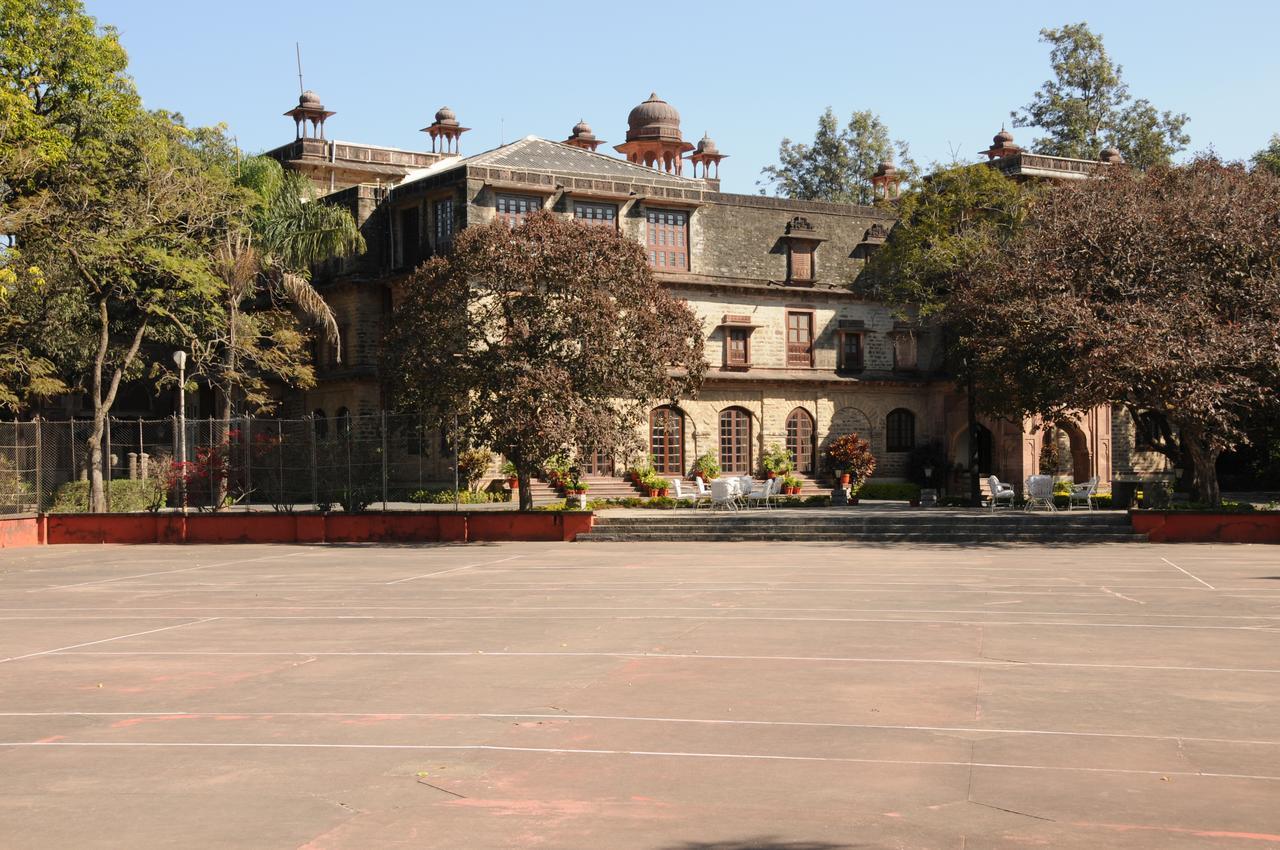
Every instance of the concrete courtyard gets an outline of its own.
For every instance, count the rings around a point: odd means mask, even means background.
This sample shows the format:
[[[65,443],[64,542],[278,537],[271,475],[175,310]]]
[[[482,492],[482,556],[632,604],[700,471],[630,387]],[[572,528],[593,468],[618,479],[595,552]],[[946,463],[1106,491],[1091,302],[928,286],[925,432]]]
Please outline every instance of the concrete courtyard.
[[[571,848],[575,850],[837,850],[841,848],[1226,848],[1280,845],[1280,550],[1273,547],[1115,545],[967,547],[655,543],[432,546],[62,546],[0,552],[0,846],[7,848]]]

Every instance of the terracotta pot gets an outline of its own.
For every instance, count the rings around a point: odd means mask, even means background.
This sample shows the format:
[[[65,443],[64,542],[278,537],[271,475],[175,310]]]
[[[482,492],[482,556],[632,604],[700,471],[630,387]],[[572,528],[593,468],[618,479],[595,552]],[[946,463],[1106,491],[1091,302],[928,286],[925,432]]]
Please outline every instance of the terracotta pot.
[[[840,477],[840,482],[842,486],[848,486],[851,481],[851,474],[846,473],[842,473]]]
[[[662,488],[657,491],[657,496],[661,498],[667,497],[668,492],[668,488]]]
[[[768,471],[767,474],[767,478],[770,479],[774,479],[777,477],[777,473],[774,471]]]
[[[790,488],[790,495],[799,495],[801,491],[801,486],[794,486]]]
[[[652,498],[657,497],[660,491],[656,488],[646,488],[649,497]]]
[[[507,483],[510,489],[514,490],[518,489],[518,477],[510,477],[507,479]]]

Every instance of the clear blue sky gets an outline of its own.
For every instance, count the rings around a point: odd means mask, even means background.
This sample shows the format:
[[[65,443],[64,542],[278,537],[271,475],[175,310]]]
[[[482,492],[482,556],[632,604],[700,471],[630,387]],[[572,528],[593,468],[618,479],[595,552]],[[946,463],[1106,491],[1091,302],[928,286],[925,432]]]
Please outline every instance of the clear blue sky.
[[[530,134],[560,141],[580,117],[611,143],[622,142],[627,112],[654,90],[680,110],[685,137],[695,141],[707,130],[730,158],[721,165],[724,189],[752,193],[761,168],[775,161],[779,139],[810,140],[819,114],[828,104],[845,117],[855,109],[875,110],[922,163],[977,156],[1013,109],[1025,104],[1048,73],[1048,48],[1037,40],[1040,28],[1083,20],[1103,35],[1134,95],[1190,116],[1191,152],[1211,147],[1229,158],[1246,158],[1280,130],[1279,4],[1262,2],[1036,3],[697,2],[672,4],[533,2],[343,2],[88,0],[89,13],[119,28],[146,104],[181,111],[191,123],[225,122],[247,150],[260,151],[292,140],[294,125],[280,114],[297,103],[294,41],[301,42],[305,81],[336,114],[328,123],[329,138],[429,150],[423,128],[442,104],[453,107],[465,127],[464,155]],[[1015,130],[1019,144],[1034,134]]]

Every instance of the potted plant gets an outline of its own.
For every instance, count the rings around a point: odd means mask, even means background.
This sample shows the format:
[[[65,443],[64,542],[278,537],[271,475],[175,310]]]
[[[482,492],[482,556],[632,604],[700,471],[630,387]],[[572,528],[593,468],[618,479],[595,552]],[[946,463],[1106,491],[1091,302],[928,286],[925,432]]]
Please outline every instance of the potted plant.
[[[761,460],[762,466],[768,478],[772,479],[782,474],[790,472],[793,468],[793,463],[789,453],[782,447],[776,444],[772,444],[766,448]]]
[[[720,467],[716,458],[712,452],[706,452],[698,457],[695,461],[693,470],[694,476],[701,478],[704,482],[708,482],[719,477],[720,473]]]
[[[501,474],[505,476],[507,485],[514,493],[518,488],[518,477],[515,465],[510,461],[505,461],[501,467]]]
[[[868,441],[859,437],[855,432],[834,439],[827,449],[827,454],[833,466],[841,471],[841,484],[847,486],[852,485],[854,489],[851,493],[850,504],[857,504],[856,490],[876,469],[876,459],[870,450]]]
[[[651,498],[665,496],[668,485],[667,481],[651,468],[643,477],[641,484],[646,490]]]
[[[799,495],[802,484],[801,479],[787,472],[783,477],[783,492],[787,495]]]

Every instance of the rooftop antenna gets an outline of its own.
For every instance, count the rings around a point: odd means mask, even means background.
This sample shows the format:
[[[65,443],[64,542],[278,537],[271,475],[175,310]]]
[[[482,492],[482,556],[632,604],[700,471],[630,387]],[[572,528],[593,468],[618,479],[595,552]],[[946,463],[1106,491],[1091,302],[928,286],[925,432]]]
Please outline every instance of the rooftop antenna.
[[[304,94],[303,77],[300,54],[300,43],[295,41],[295,48],[298,72],[299,86],[300,96]]]

